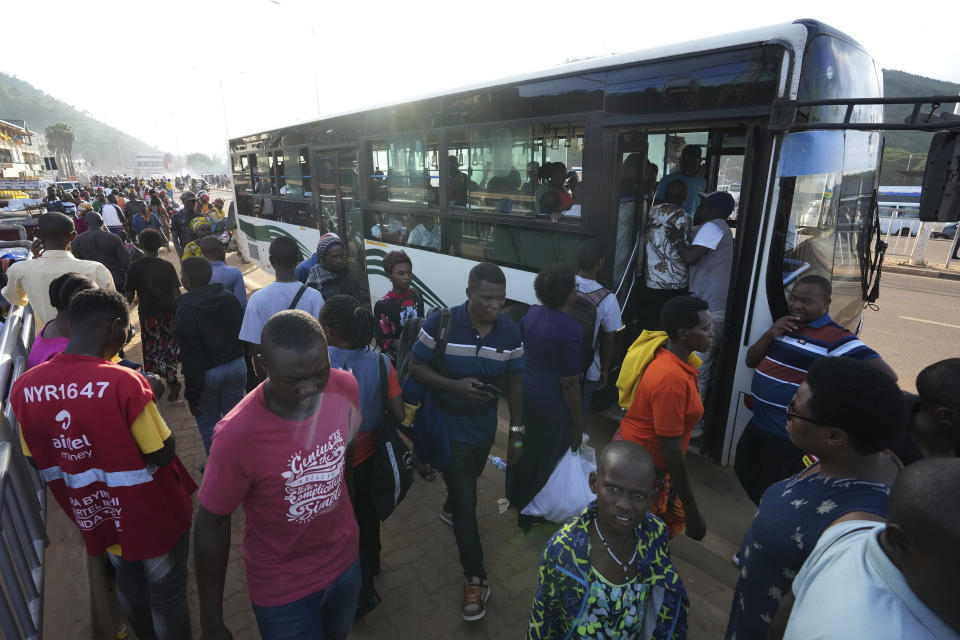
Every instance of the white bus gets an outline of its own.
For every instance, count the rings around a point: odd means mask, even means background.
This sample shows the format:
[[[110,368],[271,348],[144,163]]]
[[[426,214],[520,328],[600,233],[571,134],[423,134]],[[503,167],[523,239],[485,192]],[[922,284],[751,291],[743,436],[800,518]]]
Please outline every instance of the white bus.
[[[635,313],[637,262],[633,249],[653,181],[675,169],[683,146],[700,146],[707,191],[718,189],[720,172],[738,185],[733,274],[729,287],[727,319],[707,414],[706,450],[716,460],[727,463],[750,414],[743,401],[754,373],[744,365],[745,349],[786,311],[786,294],[799,274],[822,274],[833,281],[832,318],[854,330],[860,325],[866,292],[862,276],[875,228],[870,205],[875,195],[882,140],[880,130],[823,129],[788,132],[769,126],[776,101],[881,97],[883,84],[875,61],[853,39],[820,22],[805,20],[705,40],[579,62],[533,74],[235,138],[229,141],[243,254],[266,270],[268,243],[280,234],[295,237],[305,257],[312,253],[321,234],[332,230],[345,239],[351,267],[364,275],[373,301],[390,289],[380,261],[387,252],[403,248],[412,258],[418,286],[430,307],[460,304],[469,270],[478,261],[492,261],[504,267],[513,312],[535,302],[533,281],[538,268],[558,260],[575,265],[579,242],[596,237],[608,248],[606,285],[617,290],[629,325]],[[578,176],[573,208],[557,224],[535,212],[527,165],[559,161]],[[843,121],[844,106],[800,107],[801,122]],[[409,232],[420,223],[441,231],[433,246],[408,246]],[[881,123],[882,106],[862,104],[853,110],[850,123]],[[465,193],[453,188],[453,168],[467,179]]]

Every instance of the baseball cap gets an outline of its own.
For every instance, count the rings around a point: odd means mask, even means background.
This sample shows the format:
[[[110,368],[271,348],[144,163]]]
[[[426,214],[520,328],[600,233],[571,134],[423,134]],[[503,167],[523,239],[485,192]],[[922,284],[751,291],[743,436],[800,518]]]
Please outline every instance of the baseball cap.
[[[709,193],[700,192],[703,202],[712,209],[726,217],[732,213],[736,205],[734,198],[730,193],[723,191],[718,191]]]

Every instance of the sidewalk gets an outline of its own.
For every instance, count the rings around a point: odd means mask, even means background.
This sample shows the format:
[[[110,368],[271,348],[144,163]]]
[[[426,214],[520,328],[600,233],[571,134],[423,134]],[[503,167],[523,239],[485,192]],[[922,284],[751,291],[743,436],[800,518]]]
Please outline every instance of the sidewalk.
[[[929,263],[923,266],[913,265],[909,263],[909,258],[900,255],[885,258],[883,268],[884,272],[902,274],[941,279],[960,280],[960,260],[952,260],[948,268],[942,263]]]
[[[375,584],[384,602],[353,629],[352,639],[440,639],[469,638],[496,639],[521,637],[526,627],[544,545],[558,526],[542,525],[526,536],[516,527],[516,510],[501,513],[497,502],[504,494],[504,473],[488,464],[479,481],[478,512],[486,565],[493,590],[484,620],[467,624],[460,616],[463,580],[452,529],[438,519],[445,491],[441,477],[429,483],[417,476],[405,500],[382,527],[382,572]],[[687,466],[710,532],[701,544],[682,536],[672,542],[673,556],[691,598],[690,639],[718,639],[724,631],[737,572],[731,560],[756,509],[740,489],[731,468],[723,468],[690,453]],[[51,502],[45,617],[47,638],[80,639],[91,638],[83,556],[78,535],[56,505]],[[259,639],[246,588],[241,551],[243,514],[239,511],[232,520],[232,544],[224,597],[224,614],[236,640]],[[199,469],[205,458],[194,420],[182,400],[171,404],[161,399],[160,409],[176,437],[178,454],[199,485]],[[249,290],[257,289],[273,281],[271,276],[231,255],[227,262],[242,269]],[[595,414],[587,429],[596,448],[608,443],[616,424]],[[195,638],[199,638],[199,611],[191,550],[188,586]],[[505,458],[506,420],[502,420],[493,453]],[[139,336],[127,349],[130,359],[140,359]],[[178,266],[172,254],[162,255]]]

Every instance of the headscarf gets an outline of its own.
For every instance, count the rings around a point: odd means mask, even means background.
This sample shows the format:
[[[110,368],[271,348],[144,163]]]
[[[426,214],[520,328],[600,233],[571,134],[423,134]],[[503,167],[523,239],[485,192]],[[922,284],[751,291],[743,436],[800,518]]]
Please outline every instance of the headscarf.
[[[328,251],[333,247],[337,245],[343,245],[341,238],[333,232],[322,235],[318,243],[316,252],[317,258],[317,264],[311,270],[306,284],[310,285],[314,284],[318,286],[330,280],[337,278],[343,274],[327,269],[324,265],[325,257]]]

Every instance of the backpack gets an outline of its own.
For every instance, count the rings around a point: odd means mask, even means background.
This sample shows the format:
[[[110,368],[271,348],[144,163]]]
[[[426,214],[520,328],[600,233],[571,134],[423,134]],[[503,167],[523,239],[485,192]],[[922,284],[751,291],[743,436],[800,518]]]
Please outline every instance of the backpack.
[[[582,352],[581,359],[581,375],[585,375],[594,361],[599,345],[600,331],[596,332],[596,339],[594,339],[599,304],[611,293],[608,289],[601,287],[594,291],[585,293],[578,290],[575,303],[565,312],[580,324],[583,330]]]
[[[373,456],[374,462],[371,479],[371,491],[373,505],[379,519],[384,522],[403,499],[413,482],[413,469],[411,452],[397,432],[397,426],[387,413],[388,393],[388,371],[385,362],[386,356],[378,353],[379,379],[383,414],[377,428],[377,445]]]
[[[397,346],[397,368],[398,378],[401,383],[408,377],[410,361],[413,346],[416,342],[424,322],[424,318],[418,317],[410,320],[404,325]],[[451,317],[450,309],[446,308],[441,308],[437,310],[441,314],[440,323],[432,365],[440,373],[444,373],[444,362],[443,357],[445,353],[448,340]]]

